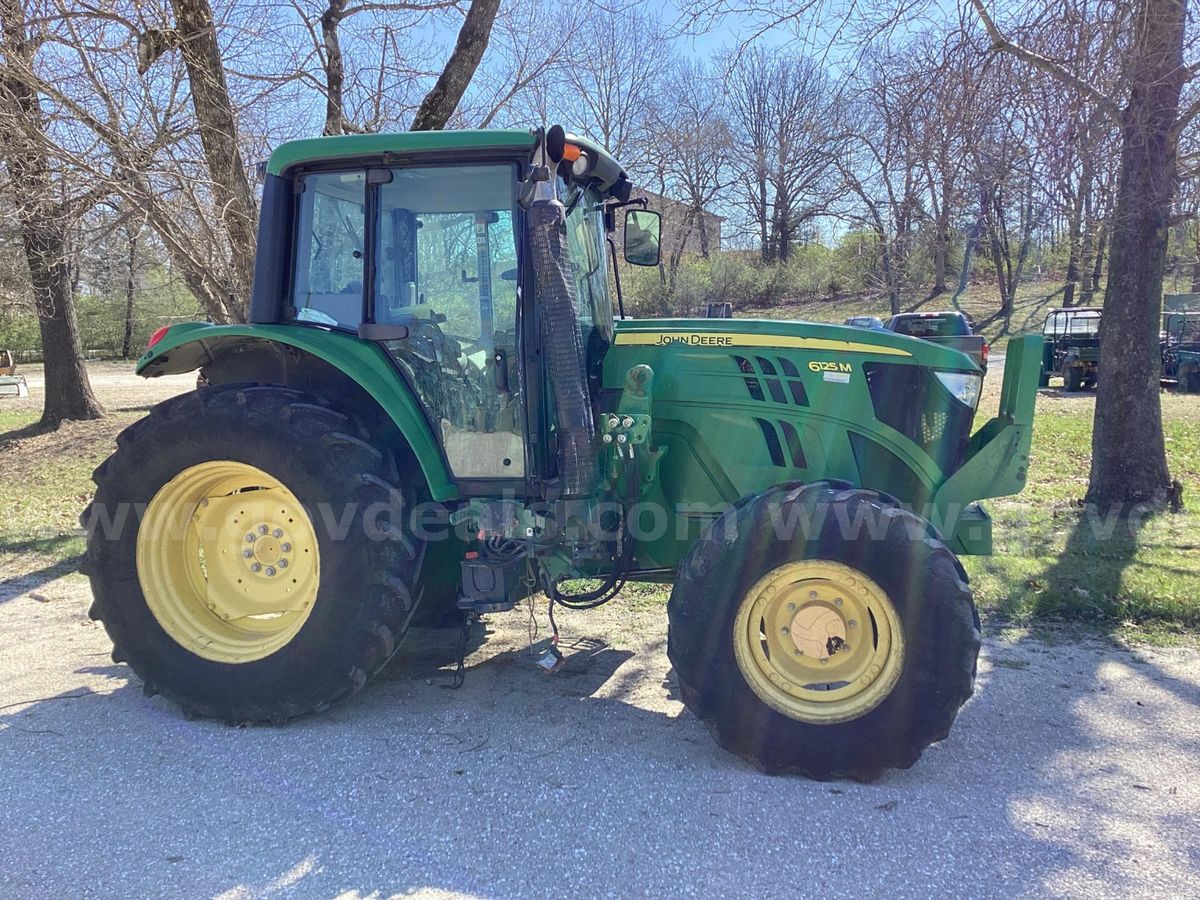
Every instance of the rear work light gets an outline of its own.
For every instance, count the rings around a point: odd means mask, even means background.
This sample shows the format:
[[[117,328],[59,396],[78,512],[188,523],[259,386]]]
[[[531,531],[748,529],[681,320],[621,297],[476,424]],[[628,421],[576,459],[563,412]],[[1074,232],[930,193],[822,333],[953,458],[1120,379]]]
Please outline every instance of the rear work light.
[[[150,336],[146,349],[151,349],[158,343],[159,343],[169,330],[170,326],[166,325],[159,328]]]

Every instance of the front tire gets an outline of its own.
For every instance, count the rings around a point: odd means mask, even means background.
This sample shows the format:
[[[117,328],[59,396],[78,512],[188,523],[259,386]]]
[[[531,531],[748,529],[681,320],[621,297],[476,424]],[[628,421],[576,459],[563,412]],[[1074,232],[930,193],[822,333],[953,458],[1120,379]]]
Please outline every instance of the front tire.
[[[396,651],[414,611],[413,581],[425,548],[406,531],[404,499],[391,455],[382,453],[363,424],[305,394],[278,386],[220,385],[167,400],[118,436],[118,450],[94,472],[97,495],[82,517],[89,536],[86,563],[95,599],[90,615],[103,623],[114,644],[114,659],[127,662],[144,681],[147,693],[161,693],[191,714],[233,721],[282,721],[323,708],[358,691]]]
[[[973,602],[957,560],[924,520],[874,492],[817,484],[802,487],[773,489],[726,513],[691,550],[684,561],[669,603],[669,653],[686,704],[714,733],[721,745],[767,773],[795,773],[822,780],[842,777],[871,782],[890,768],[910,768],[928,745],[946,737],[959,709],[972,693],[980,636]]]

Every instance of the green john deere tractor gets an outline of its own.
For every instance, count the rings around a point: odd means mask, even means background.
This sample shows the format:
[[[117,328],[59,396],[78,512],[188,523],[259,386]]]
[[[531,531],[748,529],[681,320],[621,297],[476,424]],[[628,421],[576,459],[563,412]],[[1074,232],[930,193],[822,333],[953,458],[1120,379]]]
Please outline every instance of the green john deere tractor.
[[[195,715],[274,723],[323,709],[359,690],[397,651],[413,619],[504,611],[537,591],[568,608],[591,608],[612,599],[628,580],[670,582],[669,653],[684,701],[726,747],[767,771],[865,779],[914,763],[926,746],[944,737],[972,688],[981,633],[959,555],[990,552],[990,520],[976,500],[1020,492],[1026,476],[1041,340],[1010,341],[999,416],[971,432],[983,375],[964,353],[897,334],[820,324],[720,319],[614,320],[615,233],[630,263],[657,263],[660,220],[634,198],[626,173],[600,146],[555,129],[323,137],[282,145],[267,166],[248,324],[176,324],[154,336],[137,369],[145,377],[200,370],[200,388],[159,405],[120,435],[116,452],[96,470],[96,498],[84,515],[95,616],[145,685]]]

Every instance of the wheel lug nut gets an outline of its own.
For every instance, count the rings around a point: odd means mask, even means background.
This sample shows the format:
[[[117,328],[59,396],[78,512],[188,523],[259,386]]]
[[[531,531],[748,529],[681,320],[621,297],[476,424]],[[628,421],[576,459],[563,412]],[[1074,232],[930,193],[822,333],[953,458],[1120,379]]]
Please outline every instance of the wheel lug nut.
[[[251,571],[256,573],[260,572],[262,568],[261,564],[256,562],[251,565]]]
[[[247,549],[242,552],[242,556],[247,559],[253,557],[253,550]]]
[[[847,644],[843,644],[840,649],[841,651],[845,652],[849,652],[851,649],[851,645]]]
[[[809,594],[809,598],[814,600],[817,599],[818,595],[816,591],[810,591]]]
[[[272,536],[275,538],[282,538],[283,534],[282,529],[277,528],[272,531]]]
[[[820,662],[822,665],[827,664],[829,660],[827,656],[826,658],[822,658],[821,657]]]
[[[263,535],[267,534],[268,530],[266,524],[258,526],[257,530],[258,534]]]
[[[256,535],[252,533],[248,533],[245,538],[246,541],[252,543],[256,540]]]
[[[280,548],[281,552],[285,553],[290,552],[292,548],[290,543],[283,543]]]
[[[286,568],[288,565],[288,561],[285,559],[280,559],[277,564],[279,568]]]
[[[782,634],[786,635],[789,633],[789,629],[787,626],[783,626],[781,630]]]
[[[788,603],[788,610],[792,612],[794,612],[797,608],[795,603]]]
[[[795,651],[795,655],[798,656],[803,656],[803,651],[797,648]]]
[[[853,628],[857,626],[857,621],[853,619],[852,619],[848,621],[848,627]]]
[[[275,576],[276,572],[275,568],[268,566],[265,570],[265,575],[270,576]]]
[[[840,608],[843,604],[843,599],[839,597],[835,599],[835,605]]]

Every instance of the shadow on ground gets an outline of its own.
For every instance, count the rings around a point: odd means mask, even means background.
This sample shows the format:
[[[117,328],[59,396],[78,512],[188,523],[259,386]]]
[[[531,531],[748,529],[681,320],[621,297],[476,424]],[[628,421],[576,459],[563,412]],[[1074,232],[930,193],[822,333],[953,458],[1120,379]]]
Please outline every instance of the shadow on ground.
[[[547,675],[530,655],[525,613],[491,617],[487,642],[474,635],[464,687],[449,690],[455,655],[453,630],[419,631],[374,684],[326,714],[279,727],[240,728],[186,719],[160,698],[147,699],[127,667],[108,664],[104,634],[85,620],[82,596],[74,605],[18,603],[0,607],[0,633],[13,675],[0,681],[0,768],[11,786],[0,810],[0,829],[22,837],[0,847],[0,870],[10,892],[34,897],[76,888],[83,871],[96,892],[249,896],[449,892],[493,896],[630,893],[778,894],[785,883],[816,892],[896,893],[1013,894],[1183,892],[1196,869],[1197,681],[1193,669],[1092,643],[988,640],[978,695],[964,710],[952,735],[912,768],[870,786],[764,777],[716,747],[708,733],[678,702],[665,654],[665,615],[613,605],[596,614],[562,616],[567,666]]]

